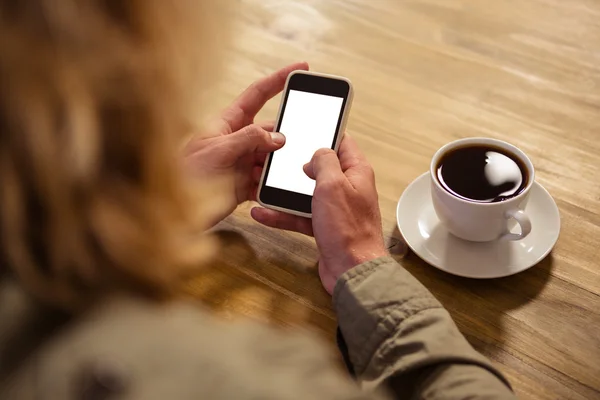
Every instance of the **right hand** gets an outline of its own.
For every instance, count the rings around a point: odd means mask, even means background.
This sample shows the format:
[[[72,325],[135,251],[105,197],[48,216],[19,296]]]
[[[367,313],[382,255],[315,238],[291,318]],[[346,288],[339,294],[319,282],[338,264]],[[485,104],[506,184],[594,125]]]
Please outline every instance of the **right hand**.
[[[316,152],[310,162],[304,166],[304,172],[311,178],[317,180],[312,202],[312,220],[260,207],[254,208],[251,213],[253,218],[266,226],[298,232],[315,237],[316,243],[320,253],[319,274],[325,289],[331,294],[340,276],[357,265],[388,254],[384,245],[380,213],[373,169],[358,148],[353,139],[346,135],[341,144],[338,155],[332,149],[321,149]]]

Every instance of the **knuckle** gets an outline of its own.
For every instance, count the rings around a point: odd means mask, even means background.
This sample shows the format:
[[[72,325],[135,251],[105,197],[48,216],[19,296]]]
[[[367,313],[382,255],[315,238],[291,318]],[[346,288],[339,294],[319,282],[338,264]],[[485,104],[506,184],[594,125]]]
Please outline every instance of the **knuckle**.
[[[317,185],[314,191],[313,196],[313,197],[318,199],[320,198],[327,197],[328,193],[328,188],[323,185]]]
[[[262,128],[256,124],[253,124],[249,125],[244,128],[244,132],[247,136],[252,137],[256,137],[263,136],[263,132],[264,132]]]
[[[315,191],[319,190],[319,191],[324,193],[326,194],[330,194],[335,192],[339,190],[343,187],[343,180],[339,178],[332,178],[334,179],[329,179],[324,181],[317,185],[315,189]]]
[[[366,164],[365,167],[365,174],[368,179],[372,181],[375,181],[375,172],[373,168],[370,164]]]
[[[265,143],[270,141],[269,133],[259,126],[260,125],[253,124],[245,127],[240,133],[247,145],[253,148],[257,146],[260,143]]]
[[[334,153],[334,151],[330,149],[322,148],[316,151],[314,155],[315,158],[319,158],[325,156],[327,156],[333,153]]]

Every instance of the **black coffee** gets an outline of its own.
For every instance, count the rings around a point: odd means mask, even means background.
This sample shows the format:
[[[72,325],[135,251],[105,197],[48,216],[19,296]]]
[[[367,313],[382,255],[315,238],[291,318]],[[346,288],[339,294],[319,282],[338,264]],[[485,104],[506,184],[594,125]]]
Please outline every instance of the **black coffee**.
[[[487,145],[472,145],[454,149],[442,156],[436,168],[437,178],[444,188],[455,196],[468,200],[487,203],[504,201],[520,194],[527,186],[529,178],[526,167],[516,155],[499,148]]]

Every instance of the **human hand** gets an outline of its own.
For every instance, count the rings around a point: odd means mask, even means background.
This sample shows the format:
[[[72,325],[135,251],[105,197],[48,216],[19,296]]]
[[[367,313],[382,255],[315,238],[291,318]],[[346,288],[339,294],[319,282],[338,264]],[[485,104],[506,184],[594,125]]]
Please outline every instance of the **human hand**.
[[[383,239],[381,219],[373,169],[359,149],[353,139],[346,135],[341,144],[338,155],[331,149],[321,149],[316,152],[310,162],[304,166],[304,172],[311,178],[317,180],[312,202],[312,220],[260,207],[252,209],[252,218],[266,226],[298,232],[308,235],[314,236],[320,253],[319,274],[324,287],[331,295],[337,281],[341,275],[359,264],[387,254]]]
[[[208,132],[191,139],[184,149],[185,162],[194,175],[208,178],[233,177],[226,194],[227,202],[224,206],[222,213],[215,218],[217,222],[231,213],[240,204],[248,200],[255,200],[259,181],[267,154],[281,148],[285,142],[285,137],[279,133],[273,133],[274,123],[254,124],[254,119],[265,103],[283,90],[288,75],[294,70],[308,70],[308,63],[297,63],[286,67],[271,75],[255,82],[247,89],[228,107],[223,111],[218,119],[211,124]]]

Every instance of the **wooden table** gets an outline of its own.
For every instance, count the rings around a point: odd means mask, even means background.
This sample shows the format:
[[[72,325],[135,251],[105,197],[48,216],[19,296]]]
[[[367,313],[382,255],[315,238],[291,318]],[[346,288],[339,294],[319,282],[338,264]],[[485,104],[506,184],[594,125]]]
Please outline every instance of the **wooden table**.
[[[523,399],[600,399],[600,0],[239,0],[228,19],[233,38],[225,46],[223,75],[213,91],[214,112],[225,105],[252,81],[292,61],[308,60],[314,70],[348,76],[357,90],[348,128],[375,168],[386,237],[391,246],[401,238],[395,228],[395,208],[399,197],[408,184],[427,169],[433,152],[448,141],[471,136],[486,136],[510,141],[528,153],[537,168],[537,181],[548,189],[561,209],[562,234],[552,254],[540,264],[514,277],[484,281],[459,278],[439,271],[411,255],[400,262],[445,304],[470,343],[500,366]],[[313,268],[318,256],[312,239],[262,227],[250,220],[246,204],[217,228],[224,244],[221,263],[210,268],[189,285],[192,292],[226,317],[245,315],[282,326],[299,326],[318,332],[332,343],[336,323],[329,296],[322,290]],[[264,109],[260,117],[274,119],[278,98]]]

